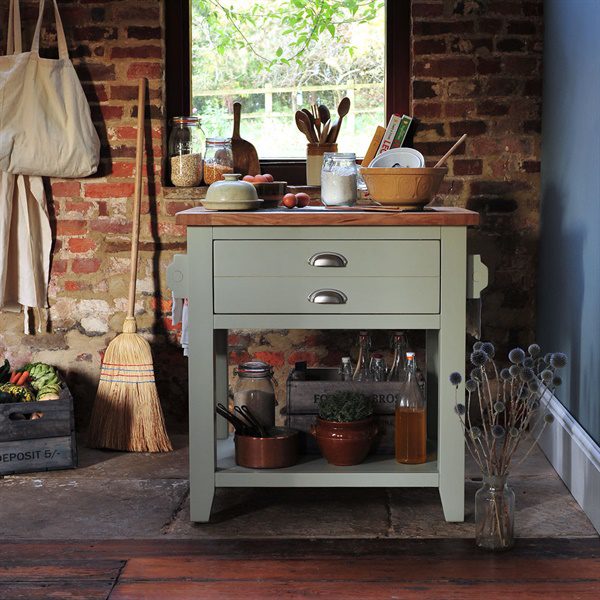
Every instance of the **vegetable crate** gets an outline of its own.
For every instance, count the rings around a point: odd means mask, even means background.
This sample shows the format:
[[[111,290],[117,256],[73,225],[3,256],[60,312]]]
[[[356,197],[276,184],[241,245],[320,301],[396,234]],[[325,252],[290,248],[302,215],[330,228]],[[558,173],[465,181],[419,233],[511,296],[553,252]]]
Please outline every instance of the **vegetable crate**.
[[[306,380],[297,380],[293,378],[293,370],[288,378],[286,387],[287,395],[287,402],[285,410],[287,426],[297,429],[301,431],[301,442],[305,453],[319,453],[316,442],[310,434],[310,429],[318,413],[317,405],[320,399],[339,391],[357,392],[373,398],[375,406],[375,414],[378,418],[378,435],[373,445],[372,452],[383,455],[394,454],[395,446],[394,438],[395,424],[395,403],[400,391],[398,382],[370,382],[364,383],[352,381],[341,381],[338,369],[334,368],[315,368],[306,370]]]
[[[61,389],[59,400],[49,400],[38,402],[0,403],[0,476],[21,473],[73,468],[77,465],[77,456],[74,421],[73,399],[67,387]],[[35,413],[40,417],[33,419],[26,417]]]

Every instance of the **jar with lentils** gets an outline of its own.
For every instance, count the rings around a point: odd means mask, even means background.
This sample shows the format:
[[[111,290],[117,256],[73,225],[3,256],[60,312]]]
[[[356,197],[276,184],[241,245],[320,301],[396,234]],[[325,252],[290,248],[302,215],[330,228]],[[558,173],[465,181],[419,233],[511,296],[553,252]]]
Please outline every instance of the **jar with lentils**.
[[[171,119],[171,130],[168,143],[168,151],[171,183],[178,187],[192,187],[199,186],[202,180],[203,171],[202,164],[202,153],[206,139],[201,126],[201,119],[196,116],[178,116]]]

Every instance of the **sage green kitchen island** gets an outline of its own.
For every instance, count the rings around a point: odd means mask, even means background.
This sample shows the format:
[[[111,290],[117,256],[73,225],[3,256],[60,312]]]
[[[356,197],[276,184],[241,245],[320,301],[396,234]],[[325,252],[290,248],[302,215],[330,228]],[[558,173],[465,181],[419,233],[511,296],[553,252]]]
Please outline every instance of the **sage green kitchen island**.
[[[208,522],[216,487],[438,487],[446,521],[464,520],[464,443],[460,423],[454,411],[454,387],[447,382],[451,371],[464,372],[466,297],[476,297],[487,281],[487,274],[477,257],[467,257],[467,226],[478,224],[478,213],[456,208],[437,208],[420,212],[398,213],[343,211],[312,207],[299,210],[276,209],[250,212],[212,212],[198,207],[177,214],[177,223],[187,225],[187,255],[177,255],[168,269],[168,284],[177,297],[189,297],[189,386],[190,506],[192,521]],[[362,465],[335,468],[318,456],[306,456],[294,467],[270,470],[256,470],[235,466],[233,440],[227,436],[226,423],[214,415],[216,402],[227,404],[227,330],[240,329],[426,329],[427,351],[428,436],[433,442],[436,452],[422,465],[401,465],[391,456],[370,456]]]

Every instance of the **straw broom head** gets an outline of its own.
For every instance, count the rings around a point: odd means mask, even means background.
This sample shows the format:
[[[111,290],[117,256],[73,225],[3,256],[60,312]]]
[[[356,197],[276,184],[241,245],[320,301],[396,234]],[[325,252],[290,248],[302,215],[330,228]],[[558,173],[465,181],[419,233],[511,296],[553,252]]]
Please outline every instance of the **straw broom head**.
[[[152,357],[149,343],[137,333],[137,327],[134,315],[140,221],[141,186],[142,180],[143,134],[146,80],[142,79],[139,86],[135,194],[133,218],[130,281],[127,315],[122,332],[109,344],[103,360],[99,385],[93,410],[88,435],[89,446],[128,451],[153,452],[171,451],[172,447],[167,435],[159,399],[155,384]]]

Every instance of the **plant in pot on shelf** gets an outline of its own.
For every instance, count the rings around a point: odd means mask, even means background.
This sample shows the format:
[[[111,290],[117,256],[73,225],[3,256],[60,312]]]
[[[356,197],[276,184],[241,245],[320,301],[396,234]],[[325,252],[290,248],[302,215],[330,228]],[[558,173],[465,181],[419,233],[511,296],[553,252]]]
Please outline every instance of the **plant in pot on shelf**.
[[[476,342],[469,359],[473,367],[465,384],[466,400],[464,404],[456,399],[455,409],[463,427],[468,450],[481,469],[483,477],[483,486],[477,491],[475,501],[476,545],[494,551],[510,549],[514,542],[513,531],[515,495],[507,483],[509,472],[524,461],[536,444],[547,425],[553,422],[554,416],[546,410],[555,390],[563,382],[556,372],[567,364],[567,356],[561,353],[549,353],[542,357],[540,346],[531,344],[526,351],[516,347],[508,353],[510,365],[499,370],[494,360],[495,348],[490,342]],[[510,466],[521,443],[526,442],[530,445],[515,465]],[[458,390],[463,377],[456,372],[450,375],[450,382]]]
[[[341,466],[349,466],[361,463],[367,456],[377,432],[376,420],[372,413],[374,409],[372,400],[360,393],[340,391],[321,399],[318,404],[319,414],[312,428],[312,432],[323,455],[330,464]]]

